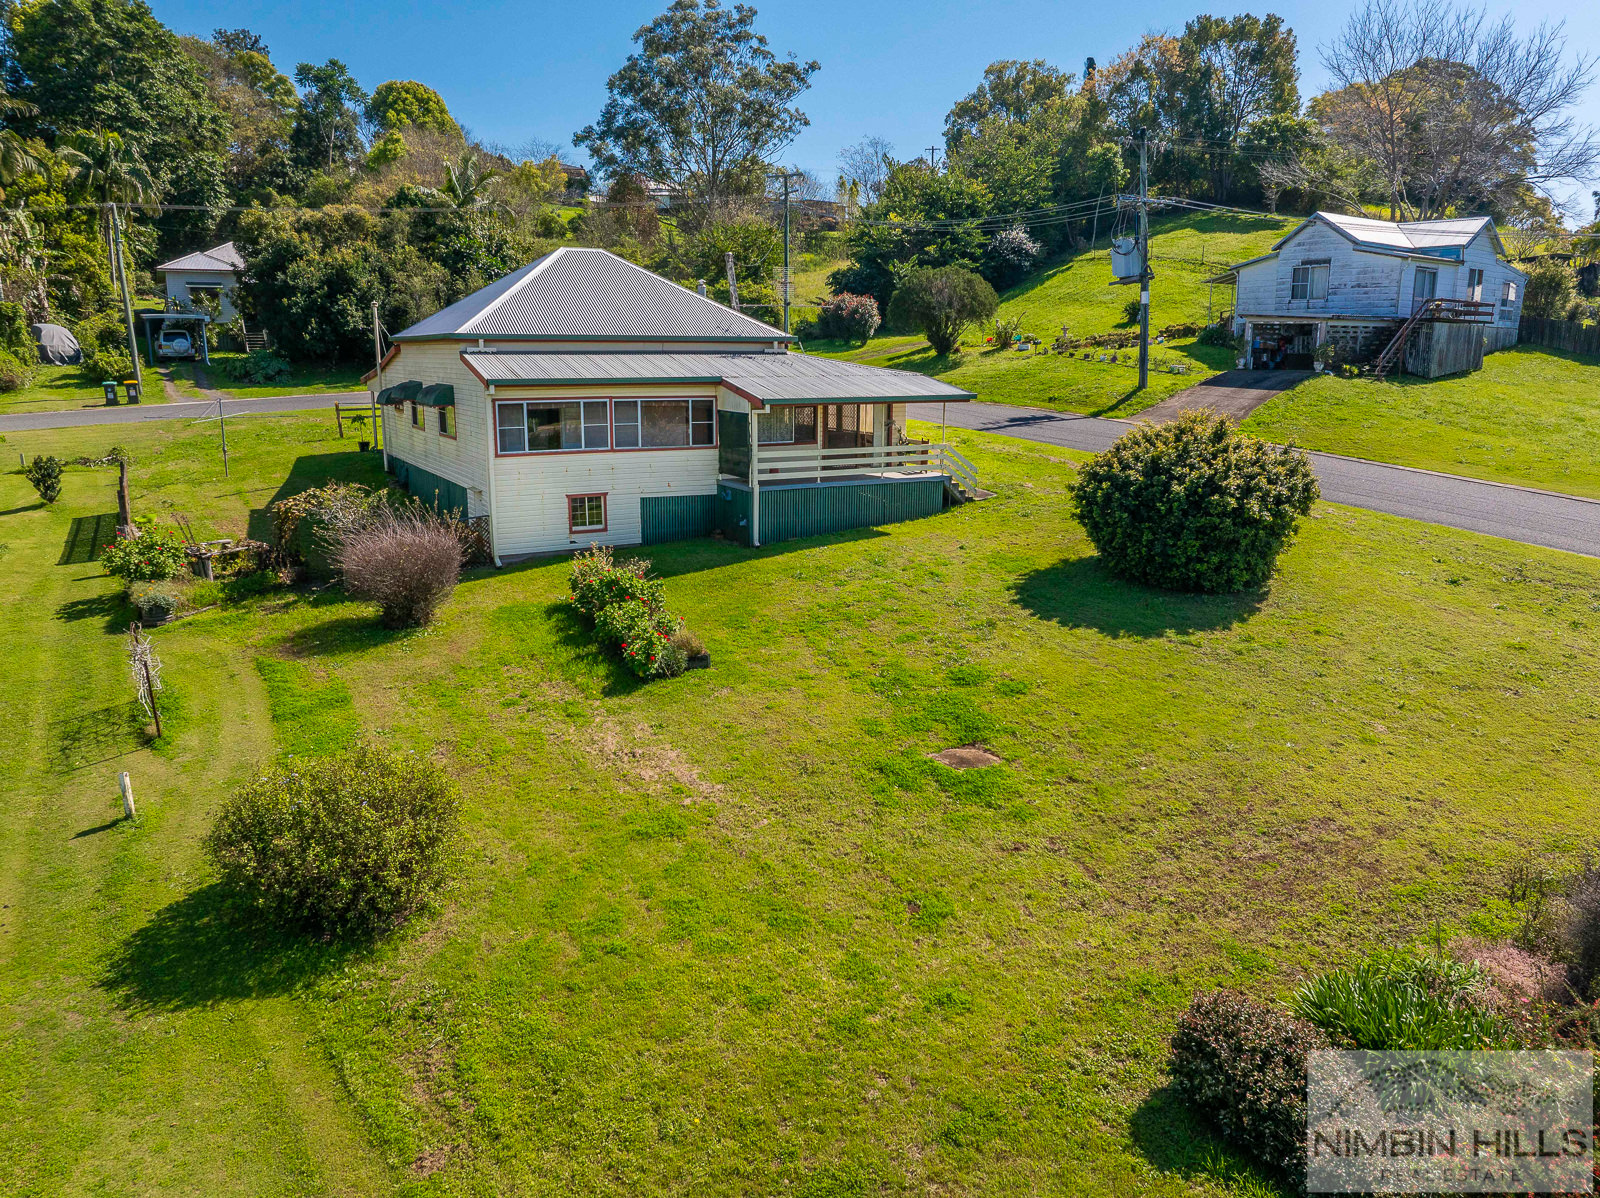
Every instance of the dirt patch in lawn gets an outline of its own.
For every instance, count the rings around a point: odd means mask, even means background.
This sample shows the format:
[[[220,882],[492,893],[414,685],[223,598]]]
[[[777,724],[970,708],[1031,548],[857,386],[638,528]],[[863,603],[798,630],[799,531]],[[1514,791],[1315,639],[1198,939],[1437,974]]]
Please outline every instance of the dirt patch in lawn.
[[[929,754],[929,758],[955,769],[962,770],[985,767],[1002,763],[1002,759],[985,746],[975,743],[950,748],[937,753]]]

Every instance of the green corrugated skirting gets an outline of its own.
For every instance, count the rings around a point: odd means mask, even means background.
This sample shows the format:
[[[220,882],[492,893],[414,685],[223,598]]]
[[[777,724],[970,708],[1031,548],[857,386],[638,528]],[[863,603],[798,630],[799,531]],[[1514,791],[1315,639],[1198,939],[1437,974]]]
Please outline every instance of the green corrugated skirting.
[[[640,498],[641,543],[647,545],[710,535],[717,526],[717,495],[673,496],[645,497]]]
[[[469,514],[469,499],[466,487],[391,455],[390,466],[398,482],[414,497],[444,512],[459,511],[463,517]]]
[[[801,487],[762,488],[760,495],[761,544],[898,522],[939,513],[944,503],[943,481],[937,478],[890,482],[869,482]],[[747,488],[726,483],[720,484],[717,497],[717,525],[727,538],[748,545],[751,496]]]

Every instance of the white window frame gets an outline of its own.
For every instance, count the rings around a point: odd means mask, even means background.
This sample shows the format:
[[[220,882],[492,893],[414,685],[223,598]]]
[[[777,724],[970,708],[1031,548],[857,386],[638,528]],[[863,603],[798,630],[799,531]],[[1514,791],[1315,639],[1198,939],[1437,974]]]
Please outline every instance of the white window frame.
[[[610,400],[582,396],[546,399],[524,398],[499,400],[495,401],[495,451],[497,456],[514,456],[606,451],[614,446]],[[568,405],[578,405],[579,445],[553,448],[529,448],[527,408],[562,408]],[[506,448],[505,433],[520,432],[521,448]],[[509,425],[503,422],[502,411],[514,408],[519,414],[517,422]],[[565,427],[564,418],[559,427]]]
[[[1469,267],[1467,279],[1467,294],[1466,298],[1470,301],[1481,302],[1485,271],[1481,268],[1473,268]]]
[[[1292,268],[1290,302],[1314,303],[1326,301],[1328,295],[1330,263],[1308,263]]]
[[[569,534],[608,532],[608,493],[586,493],[584,494],[569,494],[566,498],[568,509]],[[593,505],[597,503],[599,511],[599,522],[595,523],[591,521],[581,524],[575,520],[575,505],[581,501],[584,505],[584,516],[587,521]]]
[[[717,411],[715,399],[705,397],[644,396],[613,399],[613,442],[616,450],[625,452],[715,448],[717,444]],[[661,445],[642,445],[644,422],[643,404],[684,404],[687,418],[685,428],[687,441],[681,444]],[[697,431],[703,431],[704,439],[696,440]],[[696,419],[697,414],[704,415],[705,419]]]

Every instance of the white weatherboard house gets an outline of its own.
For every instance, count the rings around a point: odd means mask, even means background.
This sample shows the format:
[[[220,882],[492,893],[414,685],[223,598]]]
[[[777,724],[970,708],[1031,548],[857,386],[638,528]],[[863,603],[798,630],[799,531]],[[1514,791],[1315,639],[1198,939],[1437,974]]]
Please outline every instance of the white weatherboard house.
[[[495,559],[568,550],[594,543],[633,545],[712,534],[753,545],[928,515],[979,494],[971,466],[949,447],[907,441],[907,402],[971,400],[971,393],[922,375],[795,354],[790,336],[600,249],[563,247],[404,330],[368,380],[384,413],[387,465],[413,494],[487,523]]]
[[[237,315],[231,299],[245,265],[242,258],[231,241],[209,249],[187,254],[157,266],[155,271],[164,275],[165,289],[170,307],[185,308],[202,295],[218,299],[220,307],[220,319],[226,323]]]
[[[1477,326],[1468,336],[1479,354],[1516,343],[1526,275],[1508,261],[1492,220],[1487,217],[1395,222],[1318,211],[1295,228],[1266,254],[1238,264],[1214,281],[1237,281],[1235,329],[1249,337],[1251,367],[1274,365],[1309,369],[1315,348],[1330,340],[1356,360],[1379,353],[1414,315],[1439,318],[1425,323]],[[1419,373],[1437,373],[1424,364]]]

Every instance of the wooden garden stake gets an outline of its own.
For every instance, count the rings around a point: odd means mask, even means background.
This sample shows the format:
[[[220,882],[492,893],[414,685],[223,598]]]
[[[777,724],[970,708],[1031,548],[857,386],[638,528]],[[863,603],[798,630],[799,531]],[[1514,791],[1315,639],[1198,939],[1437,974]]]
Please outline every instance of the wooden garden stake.
[[[119,777],[119,785],[121,793],[125,818],[132,820],[136,818],[136,810],[133,795],[130,774],[124,770]]]

